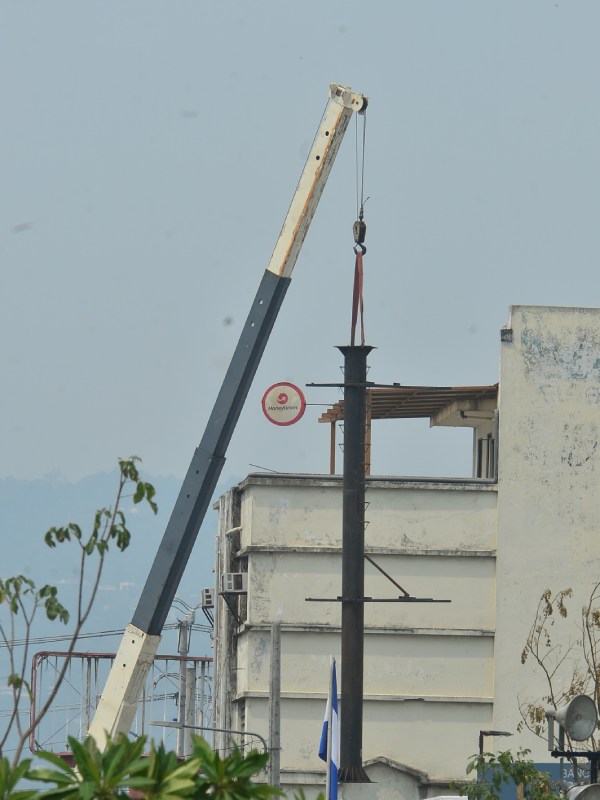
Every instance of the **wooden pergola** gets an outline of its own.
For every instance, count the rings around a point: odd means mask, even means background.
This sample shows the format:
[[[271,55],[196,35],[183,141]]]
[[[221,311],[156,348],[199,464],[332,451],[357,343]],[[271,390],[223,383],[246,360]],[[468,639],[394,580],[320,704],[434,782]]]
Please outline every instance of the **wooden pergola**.
[[[486,386],[438,387],[408,386],[399,384],[388,387],[371,387],[367,389],[366,434],[365,432],[366,454],[366,474],[370,474],[371,454],[371,422],[376,419],[438,418],[442,412],[455,406],[459,414],[461,408],[476,408],[484,401],[491,401],[497,405],[498,384]],[[330,423],[331,429],[330,454],[330,474],[335,474],[336,423],[344,420],[344,401],[340,400],[320,415],[319,422]]]

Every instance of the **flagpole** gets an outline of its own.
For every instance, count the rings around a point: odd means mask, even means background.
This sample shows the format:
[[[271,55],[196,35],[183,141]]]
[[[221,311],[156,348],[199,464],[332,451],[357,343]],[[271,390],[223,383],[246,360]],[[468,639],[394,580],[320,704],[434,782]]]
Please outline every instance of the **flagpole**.
[[[335,661],[334,657],[330,655],[329,687],[328,692],[327,740],[326,780],[325,795],[325,800],[330,800],[331,796],[330,792],[331,788],[331,771],[332,749],[332,731],[333,709],[333,677]]]

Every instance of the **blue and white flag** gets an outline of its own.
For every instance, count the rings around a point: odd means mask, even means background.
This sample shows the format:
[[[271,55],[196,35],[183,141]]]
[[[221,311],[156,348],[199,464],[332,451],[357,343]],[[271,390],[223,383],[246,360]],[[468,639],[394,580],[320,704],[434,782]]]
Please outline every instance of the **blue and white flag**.
[[[319,749],[319,757],[327,763],[326,784],[326,791],[325,800],[337,800],[338,788],[338,772],[339,750],[338,727],[338,705],[336,671],[336,663],[333,657],[331,661],[330,683],[326,709]]]

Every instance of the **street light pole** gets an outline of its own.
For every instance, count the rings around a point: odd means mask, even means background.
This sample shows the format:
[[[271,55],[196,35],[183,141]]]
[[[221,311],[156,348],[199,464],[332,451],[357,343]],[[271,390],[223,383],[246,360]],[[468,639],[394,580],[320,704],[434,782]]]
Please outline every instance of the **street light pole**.
[[[483,767],[484,745],[484,738],[489,737],[501,736],[508,737],[513,735],[511,732],[494,730],[480,730],[478,743],[479,761],[477,771],[477,777],[478,781],[483,781]]]

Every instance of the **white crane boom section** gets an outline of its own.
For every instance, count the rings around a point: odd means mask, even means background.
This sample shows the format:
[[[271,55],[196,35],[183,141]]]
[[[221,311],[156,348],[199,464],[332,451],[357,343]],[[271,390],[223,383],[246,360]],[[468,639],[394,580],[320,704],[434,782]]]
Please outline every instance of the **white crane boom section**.
[[[267,269],[272,272],[283,277],[290,277],[312,220],[346,130],[353,112],[365,111],[368,99],[339,84],[331,84],[330,89],[330,97],[289,208]]]

